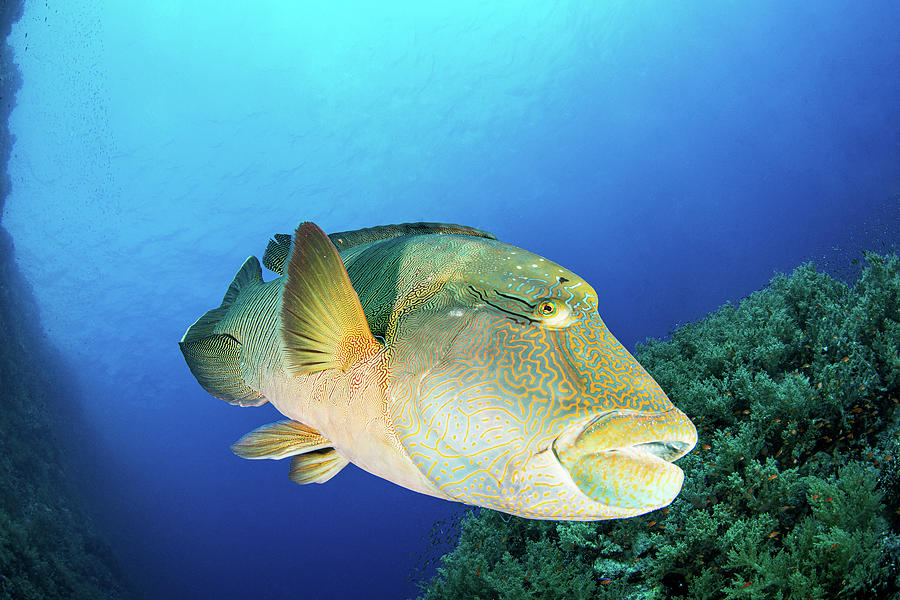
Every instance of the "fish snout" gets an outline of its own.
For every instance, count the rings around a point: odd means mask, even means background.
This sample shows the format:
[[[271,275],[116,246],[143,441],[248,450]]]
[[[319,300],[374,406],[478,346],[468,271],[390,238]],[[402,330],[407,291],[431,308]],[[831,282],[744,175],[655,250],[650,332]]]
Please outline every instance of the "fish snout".
[[[566,470],[579,490],[593,501],[630,515],[641,514],[670,504],[681,490],[684,472],[672,462],[690,452],[697,442],[696,428],[684,413],[675,407],[665,411],[649,413],[623,410],[600,413],[586,423],[573,426],[554,441],[553,449],[559,462]]]

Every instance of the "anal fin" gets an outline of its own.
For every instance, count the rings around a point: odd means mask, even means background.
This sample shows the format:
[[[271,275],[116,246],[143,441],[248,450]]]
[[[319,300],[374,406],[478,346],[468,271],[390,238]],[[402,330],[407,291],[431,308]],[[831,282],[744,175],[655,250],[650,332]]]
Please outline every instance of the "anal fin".
[[[337,453],[333,448],[329,448],[294,456],[291,461],[289,478],[294,482],[301,485],[313,483],[325,483],[333,477],[350,462],[347,459]]]

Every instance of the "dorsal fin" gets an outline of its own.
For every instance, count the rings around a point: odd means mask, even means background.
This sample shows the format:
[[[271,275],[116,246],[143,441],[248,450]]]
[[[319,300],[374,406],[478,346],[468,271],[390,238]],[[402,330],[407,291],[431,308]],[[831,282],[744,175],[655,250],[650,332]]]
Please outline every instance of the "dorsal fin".
[[[291,242],[291,236],[288,234],[274,234],[273,239],[270,240],[265,251],[262,262],[263,266],[280,275],[283,275],[284,265],[290,252]]]
[[[209,310],[189,327],[182,338],[181,343],[196,341],[215,334],[215,327],[228,312],[242,290],[256,283],[262,283],[260,264],[255,256],[250,256],[245,261],[235,276],[228,288],[219,307]]]
[[[372,227],[329,234],[328,237],[339,251],[370,242],[409,235],[436,234],[446,234],[465,235],[490,239],[497,239],[494,235],[485,231],[466,226],[447,223],[416,222]],[[263,265],[279,275],[283,275],[284,265],[290,252],[291,236],[287,234],[275,234],[269,242],[263,257]]]
[[[497,240],[495,236],[488,232],[470,227],[456,224],[427,222],[416,222],[378,226],[329,234],[329,237],[339,252],[352,247],[375,241],[410,235],[439,234],[447,234],[464,235]]]
[[[258,259],[254,256],[250,256],[245,261],[232,281],[223,298],[220,308],[226,308],[231,306],[235,301],[239,295],[242,289],[246,289],[247,286],[262,282],[261,268]]]
[[[380,351],[382,346],[372,335],[362,307],[337,250],[321,229],[311,222],[301,223],[295,232],[290,257],[286,269],[281,314],[281,334],[283,346],[283,358],[288,371],[295,375],[331,369],[346,371],[352,365]]]

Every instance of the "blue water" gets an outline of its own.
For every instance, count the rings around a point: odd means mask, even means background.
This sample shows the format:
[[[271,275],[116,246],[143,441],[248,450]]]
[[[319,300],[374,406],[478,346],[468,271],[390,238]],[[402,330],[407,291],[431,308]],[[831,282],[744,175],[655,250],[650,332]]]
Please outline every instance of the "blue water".
[[[810,259],[831,261],[897,236],[900,186],[900,10],[893,2],[452,2],[323,3],[320,9],[284,1],[216,2],[67,0],[29,3],[9,39],[24,79],[9,126],[16,139],[9,167],[13,187],[2,218],[15,241],[19,265],[35,290],[46,331],[77,373],[71,401],[82,403],[89,430],[77,433],[94,447],[96,460],[78,486],[129,575],[152,598],[404,598],[416,593],[408,577],[430,546],[426,536],[434,521],[453,517],[464,508],[410,492],[350,467],[326,484],[300,487],[288,481],[286,463],[240,460],[227,447],[245,432],[278,418],[270,407],[240,409],[209,397],[191,377],[176,344],[187,326],[218,301],[246,256],[260,256],[270,235],[311,219],[328,232],[417,219],[478,226],[582,274],[600,293],[600,311],[611,330],[629,347],[759,288],[774,274]]]

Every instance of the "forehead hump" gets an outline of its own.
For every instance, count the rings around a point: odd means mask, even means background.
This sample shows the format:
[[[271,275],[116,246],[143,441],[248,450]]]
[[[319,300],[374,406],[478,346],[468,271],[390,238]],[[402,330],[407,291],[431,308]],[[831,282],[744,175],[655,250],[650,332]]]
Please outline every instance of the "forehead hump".
[[[584,303],[596,306],[596,292],[583,278],[566,268],[550,260],[518,247],[491,240],[477,240],[481,250],[479,258],[472,263],[473,270],[470,275],[474,279],[473,283],[498,290],[532,298],[556,297],[570,302],[574,305]]]

